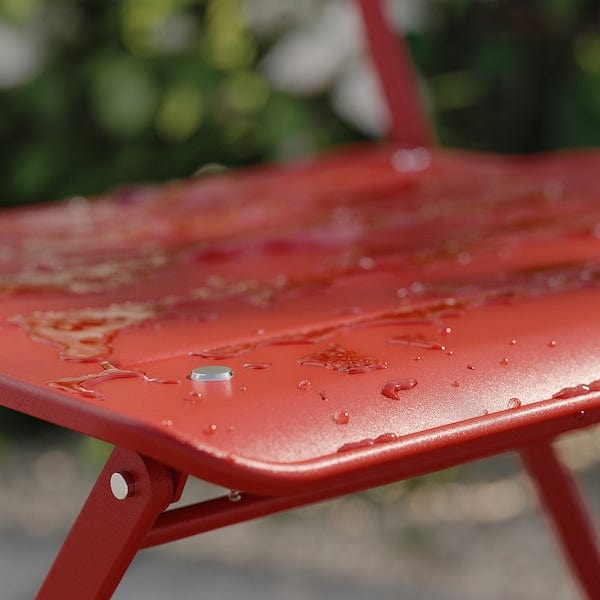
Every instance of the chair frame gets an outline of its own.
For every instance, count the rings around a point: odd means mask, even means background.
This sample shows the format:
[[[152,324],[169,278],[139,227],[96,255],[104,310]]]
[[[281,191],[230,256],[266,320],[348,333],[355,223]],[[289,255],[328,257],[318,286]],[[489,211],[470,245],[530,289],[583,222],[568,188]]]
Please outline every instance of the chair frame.
[[[557,402],[550,406],[531,408],[484,442],[466,426],[457,423],[454,434],[460,443],[440,445],[438,452],[419,453],[424,440],[414,439],[414,458],[408,457],[403,464],[370,470],[368,462],[352,477],[335,477],[290,494],[266,496],[244,494],[241,499],[225,496],[182,508],[166,509],[180,498],[188,475],[170,464],[145,455],[143,449],[116,447],[101,473],[37,595],[38,600],[65,598],[105,599],[111,596],[139,550],[244,521],[335,497],[382,484],[507,451],[516,450],[533,482],[574,575],[590,600],[600,598],[600,555],[593,526],[572,476],[556,455],[551,440],[565,431],[584,426],[572,418],[573,410],[586,410],[586,426],[600,421],[600,408],[583,400],[579,404],[566,407]],[[390,116],[390,137],[395,141],[411,146],[431,146],[434,138],[418,97],[417,86],[405,45],[392,30],[379,0],[357,0],[374,64],[377,70]],[[110,482],[115,477],[127,486],[118,498]],[[45,407],[35,414],[44,419],[43,410],[54,411]]]

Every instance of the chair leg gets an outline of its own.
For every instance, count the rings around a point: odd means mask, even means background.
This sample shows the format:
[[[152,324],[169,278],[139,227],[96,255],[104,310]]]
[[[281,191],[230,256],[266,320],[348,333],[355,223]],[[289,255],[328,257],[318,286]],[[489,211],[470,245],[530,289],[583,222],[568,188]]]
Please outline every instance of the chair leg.
[[[433,132],[418,93],[418,82],[413,69],[409,52],[405,42],[392,28],[387,18],[384,3],[380,0],[357,0],[363,23],[366,40],[373,64],[377,73],[388,111],[390,121],[388,135],[395,142],[412,146],[432,146],[435,142]]]
[[[573,572],[579,581],[589,600],[597,600],[600,596],[600,556],[593,525],[578,491],[576,483],[571,473],[560,461],[550,443],[541,443],[522,448],[520,452],[524,465],[535,485],[542,504],[553,524],[564,553]]]
[[[89,600],[104,600],[110,598],[159,514],[173,501],[173,475],[171,469],[157,462],[130,451],[116,448],[107,462],[52,566],[37,595],[37,600],[56,600],[64,598],[79,598]],[[116,494],[122,496],[122,500],[117,499],[111,488],[111,475],[118,473],[113,480]]]

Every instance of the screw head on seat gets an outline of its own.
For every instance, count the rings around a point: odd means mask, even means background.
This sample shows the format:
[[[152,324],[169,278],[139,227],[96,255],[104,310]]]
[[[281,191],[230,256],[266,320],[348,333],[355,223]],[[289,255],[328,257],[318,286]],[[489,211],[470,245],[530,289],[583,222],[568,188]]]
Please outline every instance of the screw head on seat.
[[[205,366],[194,368],[191,373],[189,378],[193,381],[223,381],[231,379],[233,376],[233,371],[230,367],[221,365],[213,365],[209,366]]]

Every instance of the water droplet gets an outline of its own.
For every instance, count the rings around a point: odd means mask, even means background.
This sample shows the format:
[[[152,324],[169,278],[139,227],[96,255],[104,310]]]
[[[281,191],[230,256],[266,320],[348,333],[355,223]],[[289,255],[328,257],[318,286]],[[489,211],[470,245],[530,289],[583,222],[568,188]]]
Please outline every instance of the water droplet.
[[[460,382],[456,380],[454,382],[453,380],[452,386],[454,387],[458,387],[460,386]]]
[[[580,385],[570,387],[566,387],[553,394],[552,399],[567,399],[572,398],[590,393],[592,389],[590,385],[582,384],[578,384]]]
[[[600,391],[600,380],[596,380],[591,382],[587,385],[589,386],[591,391]]]
[[[330,344],[324,349],[298,359],[298,363],[304,366],[315,366],[338,371],[348,374],[356,374],[369,372],[374,370],[387,368],[387,363],[372,357],[362,355],[353,350],[347,349],[335,344]]]
[[[257,363],[244,363],[243,367],[249,369],[261,370],[264,369],[268,368],[273,364],[269,362],[259,362]]]
[[[375,443],[373,439],[367,437],[367,439],[356,441],[358,442],[351,442],[343,445],[336,451],[343,452],[366,448],[373,446]]]
[[[398,439],[398,435],[392,432],[388,432],[378,436],[374,439],[370,438],[366,438],[358,441],[345,444],[336,450],[339,452],[343,452],[371,447],[375,445],[384,444],[396,441]]]
[[[247,386],[243,385],[245,386],[241,386],[240,389],[241,392],[246,392],[247,390]]]
[[[467,368],[470,370],[475,370],[475,365],[471,364],[467,364]]]
[[[158,383],[170,385],[176,385],[181,383],[181,380],[169,379],[155,378],[147,376],[145,373],[142,373],[142,378],[145,382],[152,383]]]
[[[193,391],[189,391],[187,395],[188,399],[195,399],[200,398],[202,397],[202,393]]]
[[[361,257],[358,262],[360,268],[364,270],[371,270],[375,267],[375,262],[372,258],[368,257]]]
[[[325,390],[319,389],[315,392],[320,396],[321,400],[326,401],[328,401],[328,399],[324,391]]]
[[[258,347],[255,343],[242,343],[238,344],[233,344],[216,348],[190,352],[190,356],[200,356],[209,359],[218,360],[236,357],[254,350]]]
[[[509,340],[508,344],[511,345],[515,345],[517,344],[517,340],[516,339],[513,339]]]
[[[311,385],[311,382],[308,380],[304,379],[300,381],[299,381],[297,385],[297,388],[301,390],[306,390],[310,389]]]
[[[513,409],[519,408],[521,405],[521,400],[518,398],[514,397],[509,400],[508,404],[508,408]]]
[[[398,435],[392,432],[388,432],[390,433],[386,433],[382,434],[375,438],[374,442],[377,444],[389,443],[390,442],[396,441],[398,439]]]
[[[217,430],[217,425],[213,423],[212,424],[208,424],[203,427],[203,433],[208,436],[211,436],[215,434]]]
[[[257,335],[262,336],[265,334],[265,330],[261,328],[256,331]]]
[[[446,346],[436,341],[426,339],[421,335],[401,335],[387,340],[387,343],[403,345],[432,350],[446,350]]]
[[[173,420],[171,419],[163,419],[161,422],[162,425],[166,427],[172,427],[173,425]]]
[[[446,352],[446,356],[447,355],[451,356],[454,355],[454,351],[452,350],[447,350]]]
[[[417,355],[412,357],[412,360],[416,361],[420,361],[421,360],[421,356]]]
[[[579,421],[583,421],[585,418],[585,410],[581,410],[576,413],[575,418]]]
[[[441,334],[446,336],[452,334],[452,328],[450,327],[444,327],[446,328],[442,328],[440,331]]]
[[[557,344],[556,340],[550,340],[547,345],[551,348],[554,349],[557,345]]]
[[[399,172],[409,172],[420,171],[428,168],[431,162],[431,155],[429,151],[422,147],[416,147],[418,148],[406,149],[407,148],[396,150],[390,158],[393,169]]]
[[[401,392],[413,389],[417,385],[417,381],[414,379],[404,379],[402,380],[397,380],[389,381],[385,383],[381,390],[381,394],[389,398],[394,399],[400,399],[402,395]]]
[[[349,422],[350,418],[349,412],[345,411],[340,411],[336,413],[335,412],[334,419],[335,423],[339,425],[345,425]]]
[[[456,262],[461,266],[466,266],[472,262],[472,257],[470,253],[466,252],[462,252],[458,254],[456,258]]]
[[[275,345],[308,344],[315,344],[325,340],[331,337],[345,328],[346,324],[341,324],[339,325],[334,325],[307,331],[303,331],[290,333],[279,336],[267,341],[267,343]]]
[[[426,290],[425,286],[422,282],[416,281],[412,283],[411,283],[409,287],[410,291],[416,295],[424,295],[424,294]]]
[[[498,362],[502,365],[508,365],[509,361],[510,360],[506,357],[504,357]]]
[[[235,503],[239,502],[242,498],[241,492],[237,490],[231,490],[228,495],[228,500],[234,503]]]

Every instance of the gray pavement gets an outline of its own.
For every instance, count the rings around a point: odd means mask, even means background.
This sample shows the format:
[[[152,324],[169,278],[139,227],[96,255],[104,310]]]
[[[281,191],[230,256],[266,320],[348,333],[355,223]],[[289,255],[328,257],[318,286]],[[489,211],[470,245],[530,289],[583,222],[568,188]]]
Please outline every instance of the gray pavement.
[[[284,598],[288,600],[339,599],[462,600],[575,600],[582,597],[567,571],[543,517],[539,514],[533,490],[512,457],[500,457],[439,474],[216,531],[140,553],[115,594],[117,600]],[[21,447],[0,461],[0,598],[4,600],[31,599],[93,482],[99,467],[81,459],[79,448],[71,442],[50,447]],[[600,514],[600,429],[595,429],[565,440],[561,447],[566,461],[578,471],[597,521]],[[191,479],[182,502],[191,502],[223,492],[202,482]]]

